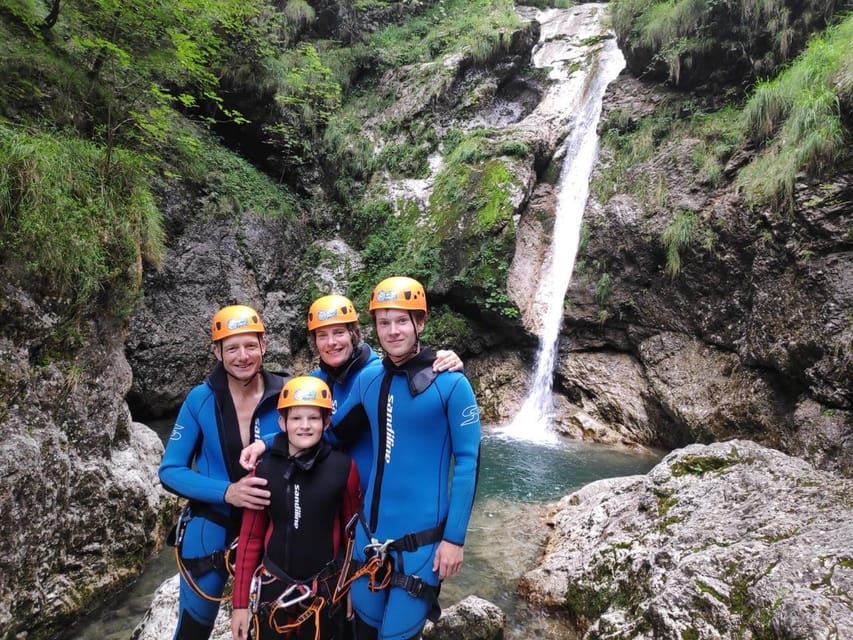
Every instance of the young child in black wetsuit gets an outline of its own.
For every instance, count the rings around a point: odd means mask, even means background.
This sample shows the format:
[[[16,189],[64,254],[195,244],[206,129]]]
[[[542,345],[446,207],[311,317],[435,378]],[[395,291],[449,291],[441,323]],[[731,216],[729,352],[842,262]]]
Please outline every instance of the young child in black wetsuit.
[[[321,437],[330,420],[332,401],[328,385],[318,378],[303,376],[290,379],[282,389],[278,404],[282,432],[276,436],[268,453],[258,464],[254,474],[267,480],[272,502],[266,510],[244,512],[239,539],[234,580],[232,630],[233,640],[247,640],[251,616],[254,640],[274,640],[289,632],[292,639],[331,639],[346,626],[347,609],[345,600],[335,590],[346,540],[346,525],[359,508],[361,500],[358,472],[354,463],[348,455],[334,449]]]

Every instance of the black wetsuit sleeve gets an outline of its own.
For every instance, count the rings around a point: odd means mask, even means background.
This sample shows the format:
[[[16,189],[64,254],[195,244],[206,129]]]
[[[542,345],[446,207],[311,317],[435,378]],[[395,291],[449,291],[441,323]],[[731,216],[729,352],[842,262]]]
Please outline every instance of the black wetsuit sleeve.
[[[340,443],[342,447],[346,450],[355,444],[365,432],[369,432],[369,424],[367,415],[362,405],[358,404],[351,409],[342,419],[336,421],[336,423],[332,428],[334,434]]]

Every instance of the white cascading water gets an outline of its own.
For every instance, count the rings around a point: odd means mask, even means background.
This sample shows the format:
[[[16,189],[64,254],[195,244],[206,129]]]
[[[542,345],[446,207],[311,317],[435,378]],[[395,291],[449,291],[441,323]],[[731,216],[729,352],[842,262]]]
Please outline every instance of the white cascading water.
[[[530,391],[513,421],[501,430],[504,435],[540,442],[556,441],[556,435],[550,427],[553,410],[553,372],[563,314],[564,299],[571,277],[578,248],[582,216],[589,193],[589,180],[598,152],[598,137],[596,129],[600,116],[604,91],[609,83],[617,77],[626,63],[613,37],[603,41],[596,61],[589,66],[587,79],[571,96],[567,96],[563,108],[574,112],[573,122],[565,143],[564,164],[557,185],[557,201],[549,267],[542,272],[536,296],[537,307],[541,309],[538,351]],[[545,66],[548,62],[534,60],[538,66]]]

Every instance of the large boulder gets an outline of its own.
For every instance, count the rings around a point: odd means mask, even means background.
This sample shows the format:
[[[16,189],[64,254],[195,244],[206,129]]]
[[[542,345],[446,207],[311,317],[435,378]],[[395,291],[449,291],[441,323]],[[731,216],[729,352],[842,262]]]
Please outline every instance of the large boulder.
[[[75,621],[101,606],[104,600],[137,576],[148,557],[162,545],[173,505],[156,478],[163,447],[157,435],[145,425],[133,421],[124,398],[130,386],[131,370],[123,354],[123,334],[105,315],[75,324],[26,292],[6,282],[0,299],[0,315],[7,319],[0,331],[0,356],[5,364],[0,380],[0,466],[4,470],[0,498],[0,537],[6,546],[0,560],[0,626],[5,638],[24,634],[32,640],[53,637]]]
[[[520,591],[534,603],[570,617],[585,633],[584,638],[649,639],[774,637],[827,639],[853,637],[853,606],[848,595],[853,591],[853,482],[813,468],[808,463],[743,439],[709,445],[692,445],[671,453],[647,475],[598,481],[561,500],[548,520],[552,530],[540,564],[521,579]]]

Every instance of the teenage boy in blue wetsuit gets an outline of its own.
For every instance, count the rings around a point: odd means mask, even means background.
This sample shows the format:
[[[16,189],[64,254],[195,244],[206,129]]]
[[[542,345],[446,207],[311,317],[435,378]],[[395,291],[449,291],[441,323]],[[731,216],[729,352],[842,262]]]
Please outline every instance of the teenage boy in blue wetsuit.
[[[357,470],[350,456],[334,449],[322,438],[331,416],[332,394],[325,382],[314,376],[300,376],[287,380],[278,402],[281,432],[275,436],[269,454],[256,466],[255,475],[266,479],[271,493],[271,504],[266,510],[244,510],[236,560],[231,628],[233,640],[248,640],[251,613],[254,640],[274,640],[286,636],[295,640],[329,640],[340,637],[346,626],[345,590],[337,588],[347,538],[346,525],[361,506],[361,493]]]
[[[381,368],[381,360],[372,348],[362,340],[357,313],[351,300],[343,295],[332,294],[317,298],[310,306],[307,315],[309,338],[320,359],[320,367],[309,374],[324,380],[331,388],[333,399],[333,412],[331,426],[323,435],[327,440],[349,454],[356,461],[364,493],[373,464],[373,459],[369,423],[355,388],[355,380],[362,372],[371,368]],[[247,447],[241,456],[241,464],[249,470],[272,442],[271,435]],[[451,350],[439,350],[433,368],[437,371],[462,369],[462,360]]]
[[[356,391],[369,420],[373,442],[374,460],[359,521],[355,526],[354,558],[361,571],[375,562],[384,568],[378,574],[364,575],[352,583],[351,594],[359,640],[418,638],[428,616],[436,611],[439,582],[458,573],[463,561],[463,545],[475,494],[479,457],[480,427],[478,406],[470,383],[461,372],[433,372],[434,351],[421,345],[419,337],[425,326],[427,306],[423,285],[409,277],[390,277],[379,283],[373,291],[369,307],[380,344],[386,355],[381,366],[366,371],[356,380]]]
[[[178,622],[174,640],[207,640],[212,630],[227,577],[225,562],[230,543],[239,534],[242,509],[262,509],[270,504],[265,479],[248,476],[238,463],[241,449],[257,438],[279,432],[277,400],[285,379],[263,369],[263,359],[266,348],[265,330],[259,313],[248,306],[234,305],[219,310],[212,319],[212,350],[218,362],[208,377],[189,392],[179,412],[159,470],[160,480],[166,489],[188,499],[175,532],[181,574]]]

